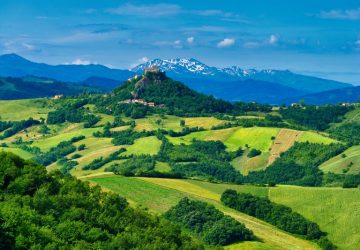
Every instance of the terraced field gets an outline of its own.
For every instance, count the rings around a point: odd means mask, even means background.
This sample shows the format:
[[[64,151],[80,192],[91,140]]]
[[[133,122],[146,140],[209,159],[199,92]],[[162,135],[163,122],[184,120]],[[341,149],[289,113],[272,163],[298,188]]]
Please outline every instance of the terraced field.
[[[325,172],[329,172],[341,174],[343,173],[350,174],[355,174],[360,173],[360,146],[353,146],[348,149],[341,154],[334,157],[325,162],[321,165],[320,164],[320,169]]]

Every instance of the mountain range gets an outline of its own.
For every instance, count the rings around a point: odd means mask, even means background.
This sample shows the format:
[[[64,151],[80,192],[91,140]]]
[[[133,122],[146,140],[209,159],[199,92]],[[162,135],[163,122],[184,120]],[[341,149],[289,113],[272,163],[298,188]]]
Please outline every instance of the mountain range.
[[[0,76],[5,77],[17,77],[34,76],[54,79],[57,81],[90,86],[94,88],[98,88],[104,91],[110,91],[123,82],[137,74],[142,74],[145,68],[153,66],[157,66],[169,76],[174,79],[182,82],[194,90],[219,98],[230,101],[245,101],[249,102],[254,101],[262,103],[279,104],[302,100],[308,100],[313,103],[320,101],[315,97],[319,94],[325,96],[327,92],[339,89],[348,89],[352,90],[353,86],[351,84],[318,78],[294,73],[287,70],[265,70],[245,69],[235,66],[223,68],[213,67],[207,65],[195,59],[173,59],[167,60],[155,59],[143,64],[141,64],[129,70],[113,69],[105,66],[96,64],[86,65],[51,65],[33,62],[15,54],[5,54],[0,57]],[[360,99],[356,91],[342,91],[341,93],[347,93],[347,95],[336,98],[323,98],[331,103],[337,100],[356,100]]]

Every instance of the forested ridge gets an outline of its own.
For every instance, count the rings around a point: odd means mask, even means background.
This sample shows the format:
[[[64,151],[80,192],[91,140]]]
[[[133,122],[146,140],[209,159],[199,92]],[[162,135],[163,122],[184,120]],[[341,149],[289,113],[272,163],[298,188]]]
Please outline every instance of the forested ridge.
[[[104,193],[99,186],[91,187],[87,184],[72,177],[65,177],[58,172],[47,173],[45,167],[30,161],[26,161],[10,153],[0,152],[0,249],[7,249],[132,249],[203,249],[203,246],[182,232],[180,228],[158,217],[151,215],[140,209],[129,207],[125,199],[113,193]]]

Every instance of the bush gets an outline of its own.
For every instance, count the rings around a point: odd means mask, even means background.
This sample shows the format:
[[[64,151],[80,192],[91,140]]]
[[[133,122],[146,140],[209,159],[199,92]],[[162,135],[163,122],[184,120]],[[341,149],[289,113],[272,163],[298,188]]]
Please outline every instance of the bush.
[[[252,158],[256,156],[261,155],[262,151],[261,153],[261,150],[258,150],[253,148],[253,149],[250,150],[247,155],[248,158]]]
[[[178,204],[165,213],[164,217],[192,231],[201,237],[207,244],[214,245],[228,245],[237,242],[254,239],[254,234],[241,223],[229,216],[226,216],[212,205],[198,201],[192,201],[187,198],[183,198]]]
[[[321,231],[318,225],[308,220],[299,214],[293,211],[288,207],[271,202],[269,199],[257,197],[246,193],[238,193],[234,190],[226,190],[221,197],[221,202],[226,206],[255,217],[265,221],[285,231],[295,234],[306,236],[306,238],[311,240],[315,239],[319,239],[326,234]]]

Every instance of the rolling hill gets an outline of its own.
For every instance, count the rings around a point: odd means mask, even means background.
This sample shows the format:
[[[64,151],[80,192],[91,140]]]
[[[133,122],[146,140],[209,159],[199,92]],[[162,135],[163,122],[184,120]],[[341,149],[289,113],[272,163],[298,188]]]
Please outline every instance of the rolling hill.
[[[30,75],[41,77],[49,78],[64,82],[72,82],[75,84],[84,84],[99,88],[104,91],[111,91],[124,81],[132,77],[136,74],[142,74],[145,68],[152,66],[157,66],[175,80],[181,81],[191,88],[205,94],[212,95],[218,98],[230,101],[254,101],[262,103],[281,104],[285,101],[298,100],[303,96],[319,92],[343,88],[351,87],[350,84],[308,76],[298,74],[285,70],[263,70],[245,69],[235,66],[227,68],[222,68],[212,67],[200,62],[195,59],[176,59],[166,60],[156,59],[140,65],[130,70],[112,69],[102,65],[50,65],[42,63],[35,63],[15,54],[6,54],[0,56],[0,76],[7,77],[22,77]],[[348,102],[352,101],[351,96],[347,95],[343,96]],[[319,99],[308,97],[310,103],[315,102]]]
[[[86,91],[91,92],[98,92],[101,90],[99,88],[90,86],[83,84],[76,84],[61,82],[52,79],[29,76],[25,77],[18,78],[12,77],[0,77],[0,100],[25,99],[30,98],[49,97],[60,94],[65,95],[75,95]]]
[[[357,87],[340,88],[338,89],[325,91],[317,93],[309,94],[293,98],[284,99],[284,103],[293,103],[302,100],[307,104],[319,104],[317,105],[325,104],[348,103],[355,103],[360,101],[360,86],[355,86]]]

